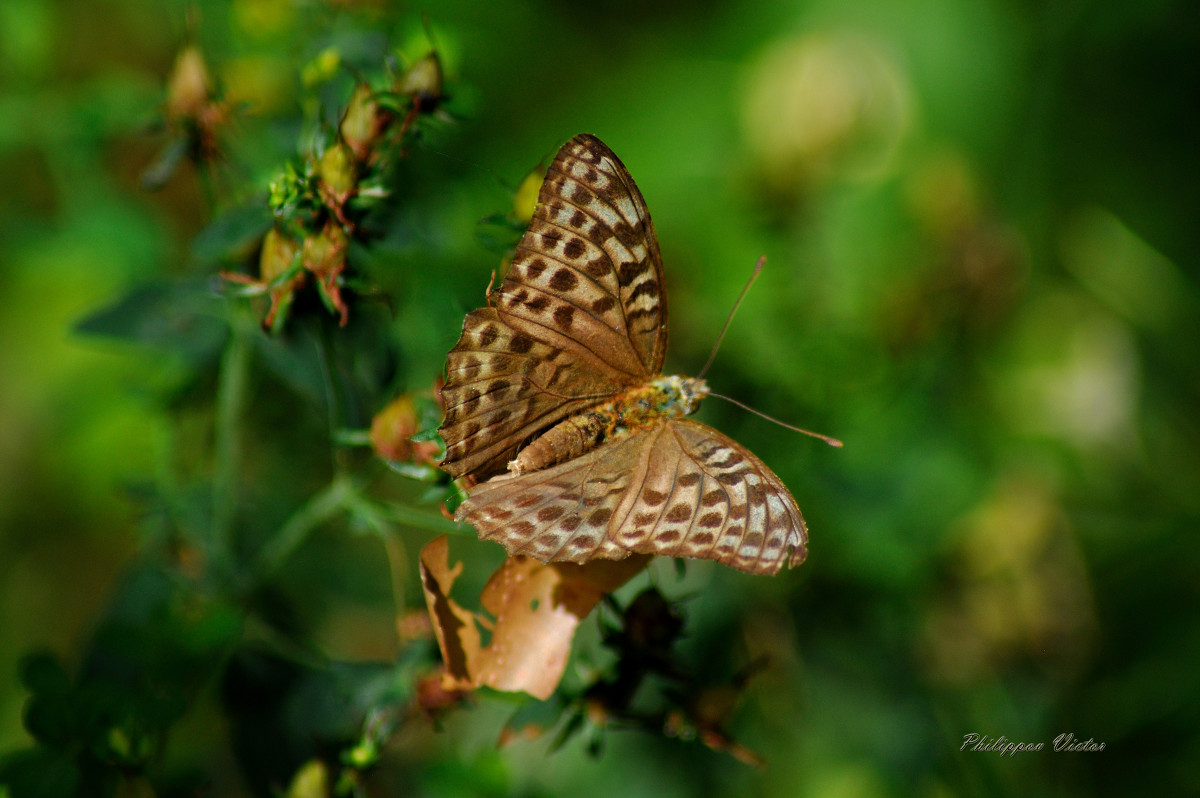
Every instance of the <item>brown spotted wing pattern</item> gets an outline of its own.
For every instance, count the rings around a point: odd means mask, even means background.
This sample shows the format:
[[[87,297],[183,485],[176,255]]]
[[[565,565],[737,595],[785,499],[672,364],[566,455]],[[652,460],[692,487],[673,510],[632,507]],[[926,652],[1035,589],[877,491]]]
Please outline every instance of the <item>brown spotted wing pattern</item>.
[[[506,325],[496,309],[483,308],[467,315],[459,344],[448,355],[446,381],[442,391],[446,414],[440,432],[447,445],[447,455],[440,465],[456,478],[469,474],[484,477],[503,471],[521,444],[554,423],[597,403],[595,397],[619,393],[625,386],[610,375],[582,368],[576,355],[523,334]]]
[[[468,474],[484,477],[501,471],[510,454],[536,433],[571,414],[646,381],[660,372],[668,339],[661,258],[654,229],[641,194],[618,157],[596,137],[584,133],[565,144],[550,164],[531,224],[521,240],[505,281],[490,298],[491,307],[468,314],[461,338],[449,355],[447,380],[443,390],[447,416],[440,431],[448,447],[442,466],[456,478]]]
[[[512,554],[528,554],[545,561],[562,560],[582,563],[594,558],[618,559],[632,552],[712,559],[750,573],[774,574],[783,565],[796,566],[805,559],[806,530],[799,509],[781,481],[748,450],[712,428],[690,420],[677,420],[604,446],[555,467],[516,477],[501,476],[475,487],[460,517],[475,526],[481,538],[499,541]]]
[[[461,339],[449,355],[445,388],[446,418],[440,431],[448,447],[442,466],[454,476],[486,478],[501,472],[517,450],[554,424],[659,376],[667,344],[667,317],[661,256],[649,214],[633,179],[610,148],[586,133],[567,142],[551,163],[529,228],[520,242],[507,277],[486,308],[467,315]],[[665,418],[556,466],[520,475],[503,474],[473,487],[457,518],[475,525],[481,537],[501,542],[511,554],[528,554],[544,560],[620,559],[634,552],[713,559],[750,573],[775,573],[783,564],[797,565],[805,558],[807,535],[802,515],[782,482],[754,455],[721,433],[697,422]]]
[[[667,344],[666,310],[662,264],[656,235],[641,193],[616,155],[596,137],[584,134],[574,138],[562,148],[549,167],[531,224],[518,246],[511,269],[496,298],[496,307],[515,329],[554,344],[573,353],[589,366],[618,375],[629,385],[639,385],[661,371]]]

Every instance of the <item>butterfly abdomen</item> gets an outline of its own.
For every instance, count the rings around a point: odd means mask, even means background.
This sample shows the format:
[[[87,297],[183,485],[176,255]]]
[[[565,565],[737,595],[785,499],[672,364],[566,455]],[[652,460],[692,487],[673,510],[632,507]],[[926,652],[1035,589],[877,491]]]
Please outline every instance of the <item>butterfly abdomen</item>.
[[[630,389],[606,403],[570,417],[552,427],[522,450],[507,466],[512,473],[521,474],[542,469],[578,457],[603,443],[621,439],[635,433],[655,427],[670,419],[685,416],[695,411],[700,401],[709,392],[703,380],[671,376],[657,378],[640,387]]]
[[[604,440],[607,429],[607,421],[604,412],[593,410],[570,417],[557,424],[520,451],[516,458],[508,463],[508,470],[517,474],[521,474],[542,469],[560,462],[564,462],[593,449]]]

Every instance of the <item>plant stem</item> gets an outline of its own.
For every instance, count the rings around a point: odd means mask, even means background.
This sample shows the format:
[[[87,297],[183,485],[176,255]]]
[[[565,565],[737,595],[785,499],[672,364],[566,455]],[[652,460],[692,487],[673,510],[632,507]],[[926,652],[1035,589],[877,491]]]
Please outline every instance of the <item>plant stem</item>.
[[[264,545],[257,556],[254,574],[257,579],[262,580],[271,576],[303,542],[310,532],[345,509],[350,499],[357,493],[358,487],[350,477],[338,476],[326,487],[314,495],[292,515],[284,525]]]
[[[251,349],[239,317],[235,316],[231,321],[230,339],[220,362],[214,425],[215,447],[215,461],[212,494],[212,516],[208,549],[215,566],[222,569],[228,568],[234,547],[232,539],[234,517],[236,510],[241,457],[241,423],[245,401]]]
[[[416,510],[402,505],[392,504],[377,504],[373,510],[388,520],[409,526],[433,532],[466,535],[474,535],[475,531],[471,527],[432,513]]]
[[[337,388],[337,384],[334,377],[329,338],[320,324],[316,324],[310,331],[316,347],[326,396],[326,405],[328,429],[331,440],[335,440],[337,431],[340,427],[340,404]],[[341,470],[341,466],[338,455],[339,447],[335,445],[330,450],[333,471],[337,473]]]

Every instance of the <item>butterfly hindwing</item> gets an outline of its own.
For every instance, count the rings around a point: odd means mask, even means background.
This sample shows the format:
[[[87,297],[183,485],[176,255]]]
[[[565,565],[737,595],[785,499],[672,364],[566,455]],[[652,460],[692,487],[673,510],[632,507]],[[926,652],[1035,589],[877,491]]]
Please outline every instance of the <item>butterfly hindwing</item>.
[[[807,528],[798,507],[783,482],[758,458],[745,447],[711,427],[692,420],[680,419],[667,422],[661,446],[654,453],[664,461],[658,469],[647,469],[648,476],[631,513],[635,528],[639,507],[667,492],[659,522],[652,528],[647,544],[631,544],[634,551],[654,550],[675,556],[711,559],[749,573],[774,574],[785,564],[791,567],[801,564],[807,555]],[[676,549],[665,549],[677,530],[681,536]],[[670,474],[669,478],[659,476],[652,486],[649,474]],[[684,517],[685,510],[690,510],[690,517]]]
[[[544,561],[564,560],[582,563],[594,558],[622,559],[630,553],[610,538],[610,519],[627,494],[649,433],[642,433],[622,440],[608,443],[586,454],[553,467],[524,474],[499,476],[473,488],[468,499],[459,508],[455,519],[474,525],[481,538],[500,542],[511,555],[528,554]]]
[[[511,554],[528,554],[544,560],[584,561],[595,558],[620,559],[632,552],[709,559],[752,573],[776,573],[783,564],[797,565],[805,558],[807,537],[804,521],[790,494],[769,468],[743,447],[710,427],[692,421],[673,420],[647,431],[609,443],[566,463],[520,476],[504,476],[475,487],[457,517],[474,525],[482,537],[502,543]]]

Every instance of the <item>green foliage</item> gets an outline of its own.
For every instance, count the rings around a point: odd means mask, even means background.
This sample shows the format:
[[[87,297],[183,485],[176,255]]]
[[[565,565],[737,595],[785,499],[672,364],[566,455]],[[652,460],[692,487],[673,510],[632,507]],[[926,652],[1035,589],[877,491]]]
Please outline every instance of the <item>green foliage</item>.
[[[42,652],[26,656],[21,663],[21,682],[30,694],[24,713],[25,727],[36,742],[35,747],[11,754],[0,767],[0,777],[14,795],[69,795],[112,794],[125,774],[140,773],[161,755],[166,734],[192,704],[197,692],[232,651],[241,633],[242,615],[236,608],[152,564],[131,569],[114,597],[73,679],[55,656]]]
[[[0,467],[0,793],[8,796],[509,794],[753,795],[1103,795],[1196,793],[1199,634],[1186,609],[1195,596],[1200,472],[1199,404],[1200,152],[1195,146],[1198,27],[1187,3],[1034,5],[1009,0],[678,5],[444,2],[427,19],[384,3],[166,2],[0,3]],[[468,701],[440,689],[417,576],[417,551],[435,534],[459,532],[466,584],[496,565],[497,551],[441,515],[462,498],[437,468],[435,380],[463,322],[522,230],[523,177],[564,139],[594,131],[619,153],[645,193],[664,250],[671,312],[670,372],[694,373],[756,259],[769,258],[707,377],[719,392],[847,443],[836,452],[710,400],[701,417],[746,444],[790,485],[813,531],[810,560],[799,570],[764,581],[703,564],[660,563],[582,628],[563,688],[546,703],[481,692]],[[967,733],[1047,744],[1064,732],[1106,743],[1099,753],[961,751]],[[407,397],[389,439],[374,423],[397,397]],[[665,622],[649,637],[633,628],[639,611]],[[263,257],[268,235],[277,237],[279,261]]]

